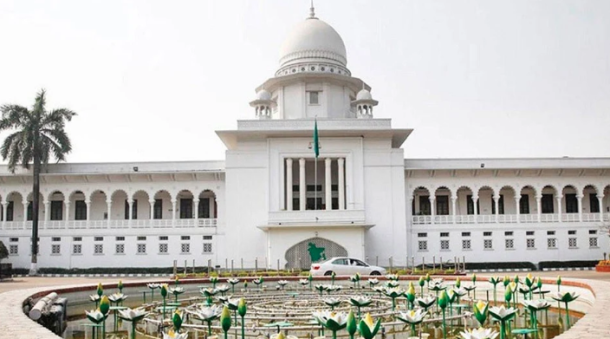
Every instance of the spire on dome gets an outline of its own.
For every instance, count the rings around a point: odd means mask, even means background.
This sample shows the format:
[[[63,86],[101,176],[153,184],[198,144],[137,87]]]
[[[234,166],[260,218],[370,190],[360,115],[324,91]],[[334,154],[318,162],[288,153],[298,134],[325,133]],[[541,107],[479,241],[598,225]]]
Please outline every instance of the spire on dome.
[[[315,14],[315,10],[313,0],[311,0],[310,5],[310,14],[309,18],[314,19],[316,19]]]

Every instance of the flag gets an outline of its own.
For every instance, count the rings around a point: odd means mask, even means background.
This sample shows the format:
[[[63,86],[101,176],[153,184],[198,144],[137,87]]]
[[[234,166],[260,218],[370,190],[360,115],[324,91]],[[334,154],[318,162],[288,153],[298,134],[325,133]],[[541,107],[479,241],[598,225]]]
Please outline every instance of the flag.
[[[319,157],[319,141],[318,136],[317,119],[316,119],[314,124],[313,139],[313,150],[315,155],[315,159]]]

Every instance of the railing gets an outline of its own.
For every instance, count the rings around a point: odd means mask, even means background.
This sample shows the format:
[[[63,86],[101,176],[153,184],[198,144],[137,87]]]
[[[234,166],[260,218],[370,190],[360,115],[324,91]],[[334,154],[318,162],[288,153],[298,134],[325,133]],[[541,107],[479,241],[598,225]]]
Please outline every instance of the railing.
[[[285,223],[289,224],[322,222],[329,223],[365,223],[365,210],[306,210],[304,211],[278,211],[269,213],[269,223]]]
[[[178,219],[174,220],[170,219],[138,220],[67,220],[38,221],[39,229],[53,230],[72,229],[117,229],[140,228],[192,228],[217,227],[218,219],[214,218],[207,218],[203,219]],[[7,222],[0,222],[0,229],[7,230],[30,230],[32,227],[32,221],[9,221]]]
[[[498,223],[506,224],[507,223],[557,223],[561,221],[566,223],[583,222],[595,222],[599,223],[601,218],[605,221],[610,221],[610,213],[604,213],[602,216],[598,213],[582,213],[579,217],[579,213],[566,213],[562,214],[533,214],[515,214],[483,215],[438,215],[434,216],[426,215],[418,215],[412,216],[412,225],[437,224],[472,224],[479,223],[483,224]]]

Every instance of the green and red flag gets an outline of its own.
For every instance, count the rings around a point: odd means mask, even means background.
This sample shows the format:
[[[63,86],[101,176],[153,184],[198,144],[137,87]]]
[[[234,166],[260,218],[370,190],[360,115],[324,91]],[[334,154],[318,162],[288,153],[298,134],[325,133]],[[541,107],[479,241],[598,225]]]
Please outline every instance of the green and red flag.
[[[315,155],[315,159],[319,157],[319,140],[318,136],[317,119],[315,119],[313,135],[313,150]]]

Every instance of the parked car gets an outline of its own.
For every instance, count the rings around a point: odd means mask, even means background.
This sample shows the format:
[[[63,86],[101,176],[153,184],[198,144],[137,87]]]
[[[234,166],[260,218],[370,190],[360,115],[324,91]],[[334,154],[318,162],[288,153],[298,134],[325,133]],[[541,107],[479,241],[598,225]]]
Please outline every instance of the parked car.
[[[386,271],[384,268],[376,266],[372,266],[358,259],[346,257],[335,257],[320,263],[312,263],[310,273],[311,271],[312,276],[330,276],[333,272],[337,275],[352,275],[359,273],[362,275],[385,275]]]

